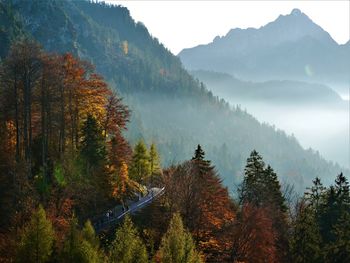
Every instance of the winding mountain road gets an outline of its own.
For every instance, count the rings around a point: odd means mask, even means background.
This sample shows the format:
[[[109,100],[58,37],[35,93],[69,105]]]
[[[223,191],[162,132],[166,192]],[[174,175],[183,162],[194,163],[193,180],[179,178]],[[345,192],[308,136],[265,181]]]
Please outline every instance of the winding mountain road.
[[[148,189],[148,194],[135,202],[127,202],[127,210],[124,210],[120,205],[113,208],[105,212],[104,214],[93,220],[93,225],[95,229],[96,233],[98,233],[108,228],[123,218],[126,214],[131,214],[141,209],[151,203],[156,199],[162,195],[163,195],[165,191],[165,187],[161,188],[155,187]]]

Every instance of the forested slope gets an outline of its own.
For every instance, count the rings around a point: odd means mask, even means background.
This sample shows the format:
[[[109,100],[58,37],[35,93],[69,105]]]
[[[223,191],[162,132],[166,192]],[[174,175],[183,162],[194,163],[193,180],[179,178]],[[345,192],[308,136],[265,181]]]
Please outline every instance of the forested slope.
[[[7,20],[8,26],[1,28],[1,37],[7,41],[0,41],[0,49],[6,51],[9,44],[15,37],[14,31],[29,35],[41,43],[46,51],[62,53],[70,52],[96,65],[96,70],[104,76],[112,86],[122,95],[132,111],[132,119],[127,136],[133,142],[142,137],[157,144],[161,154],[164,165],[188,159],[195,145],[202,144],[228,186],[233,188],[233,182],[239,182],[244,163],[251,150],[255,149],[262,153],[268,163],[273,166],[284,181],[292,182],[299,190],[316,176],[323,178],[325,183],[330,182],[329,176],[340,172],[341,168],[326,161],[312,150],[304,150],[294,138],[268,125],[259,123],[254,117],[237,107],[232,108],[208,91],[205,86],[194,79],[182,66],[180,61],[155,38],[151,36],[143,24],[134,22],[126,8],[82,1],[14,1],[0,2],[1,13],[0,20]]]

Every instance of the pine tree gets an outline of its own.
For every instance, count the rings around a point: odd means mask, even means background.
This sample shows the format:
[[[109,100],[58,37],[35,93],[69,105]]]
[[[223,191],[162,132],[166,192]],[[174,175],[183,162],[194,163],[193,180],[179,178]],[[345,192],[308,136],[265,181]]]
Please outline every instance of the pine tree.
[[[20,246],[19,244],[18,256],[17,258],[18,262],[35,262],[37,263],[42,262],[46,262],[49,260],[53,250],[54,235],[54,231],[51,222],[47,219],[45,211],[41,205],[40,205],[37,211],[35,211],[32,215],[31,221],[26,227],[22,236]]]
[[[313,263],[322,262],[321,243],[321,237],[315,214],[314,208],[303,202],[299,204],[297,217],[293,227],[293,231],[291,239],[291,254],[293,262],[298,263]]]
[[[196,251],[195,246],[190,233],[185,230],[179,213],[175,213],[172,218],[170,222],[169,227],[162,239],[160,247],[158,254],[161,261],[162,262],[183,263],[181,262],[192,263],[196,263],[203,262],[201,258],[199,253]]]
[[[130,178],[140,183],[142,183],[147,179],[148,179],[151,174],[150,161],[149,163],[150,158],[145,144],[143,141],[139,141],[136,145],[134,149],[133,155],[129,171],[129,174]]]
[[[195,153],[193,157],[192,156],[192,160],[198,160],[196,161],[200,160],[203,161],[204,159],[205,153],[202,148],[200,144],[198,144],[197,146],[197,150],[196,148]]]
[[[82,137],[81,148],[80,153],[87,165],[87,171],[89,171],[91,167],[98,167],[101,162],[105,159],[106,155],[103,135],[97,121],[93,116],[89,114],[86,120],[83,125],[82,130]]]
[[[320,178],[316,177],[312,182],[313,182],[313,186],[311,188],[307,188],[308,191],[305,193],[305,197],[310,206],[311,206],[315,209],[316,213],[317,213],[320,207],[323,197],[324,199],[325,189],[326,189],[323,185]]]
[[[261,195],[264,194],[261,183],[261,180],[264,174],[264,168],[265,164],[262,159],[262,158],[257,151],[253,150],[250,155],[251,156],[247,159],[247,163],[245,169],[245,174],[241,189],[240,190],[240,203],[248,202],[257,205],[261,205],[262,200]]]
[[[332,244],[328,245],[327,249],[326,262],[340,263],[345,262],[350,262],[350,212],[344,212],[341,216],[338,221],[333,227],[332,232],[336,238]]]
[[[94,234],[91,228],[87,224],[82,234],[78,228],[78,224],[77,220],[74,216],[70,223],[70,227],[64,243],[61,255],[61,262],[73,263],[77,262],[82,263],[95,263],[102,262],[101,257],[96,246],[96,239],[94,238]]]
[[[148,257],[147,253],[146,248],[143,242],[140,238],[136,229],[131,220],[129,216],[126,216],[122,225],[116,232],[115,238],[111,246],[109,258],[109,262],[118,263],[141,263],[148,262]]]
[[[155,183],[161,174],[162,173],[160,165],[160,160],[159,155],[157,151],[156,147],[154,143],[152,143],[150,147],[149,154],[150,171],[151,175],[151,184]]]

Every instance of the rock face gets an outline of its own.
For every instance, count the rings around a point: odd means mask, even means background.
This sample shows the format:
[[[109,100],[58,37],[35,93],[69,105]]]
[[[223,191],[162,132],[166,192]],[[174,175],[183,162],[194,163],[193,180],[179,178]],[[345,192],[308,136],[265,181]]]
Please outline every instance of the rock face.
[[[288,79],[299,80],[334,82],[347,81],[347,70],[350,65],[347,45],[338,45],[329,34],[298,9],[294,9],[289,15],[281,15],[274,21],[258,29],[253,28],[243,29],[236,28],[231,30],[223,37],[217,37],[209,44],[182,50],[178,55],[187,69],[194,70],[202,69],[229,73],[244,79],[255,80]]]

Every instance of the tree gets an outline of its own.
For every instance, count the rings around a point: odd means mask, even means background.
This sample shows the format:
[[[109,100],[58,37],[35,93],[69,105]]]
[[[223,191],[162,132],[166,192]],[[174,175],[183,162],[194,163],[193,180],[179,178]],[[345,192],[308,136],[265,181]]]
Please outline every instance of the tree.
[[[281,262],[277,259],[276,240],[276,235],[271,218],[268,216],[269,212],[265,207],[257,207],[254,205],[248,203],[244,203],[238,216],[238,217],[233,226],[232,236],[233,240],[232,251],[232,255],[231,255],[233,262],[251,262],[262,263],[267,262],[271,263],[276,262]]]
[[[83,232],[78,229],[78,225],[77,218],[73,217],[70,223],[70,228],[65,240],[61,254],[61,262],[69,262],[73,263],[77,262],[86,263],[93,263],[102,262],[101,257],[99,254],[98,248],[96,245],[96,240],[93,232],[89,225],[85,225]]]
[[[285,199],[281,191],[281,187],[276,174],[270,165],[266,167],[262,158],[257,151],[253,150],[250,156],[247,160],[243,182],[240,191],[240,202],[243,206],[246,202],[258,208],[261,207],[269,211],[268,215],[272,221],[277,241],[276,243],[279,261],[284,261],[289,257],[287,253],[289,244],[287,233],[288,229],[287,214],[286,215],[287,208]]]
[[[112,187],[112,195],[113,197],[121,202],[124,208],[125,208],[124,202],[126,198],[132,198],[134,194],[138,189],[139,191],[139,185],[128,177],[128,167],[126,163],[122,162],[121,166],[118,173],[117,172],[113,172],[111,181]]]
[[[86,162],[87,167],[87,171],[94,167],[98,167],[105,160],[106,154],[105,150],[104,139],[101,131],[96,120],[92,115],[88,115],[88,116],[82,127],[82,136],[81,149],[80,151],[84,161]]]
[[[204,160],[205,153],[202,148],[200,144],[198,144],[196,149],[195,152],[194,157],[193,155],[192,160],[198,160],[196,161],[203,160]]]
[[[24,231],[22,235],[21,241],[19,245],[17,261],[21,262],[47,262],[50,258],[53,251],[54,233],[51,222],[47,219],[45,211],[41,205],[40,205],[37,211],[33,212],[30,223],[26,226]]]
[[[154,183],[157,178],[161,175],[162,171],[161,171],[159,154],[158,153],[156,147],[154,143],[152,143],[150,147],[149,154],[150,171],[151,177],[151,183]]]
[[[186,230],[184,228],[181,217],[179,213],[175,213],[172,218],[170,222],[169,227],[162,239],[159,251],[158,252],[158,256],[161,262],[165,262],[180,263],[184,262],[189,263],[196,263],[203,262],[200,255],[196,250],[195,246],[190,233]]]
[[[297,204],[297,213],[295,222],[293,224],[293,230],[292,235],[290,240],[291,244],[291,251],[292,261],[296,263],[313,263],[322,262],[321,237],[317,220],[316,215],[316,211],[314,207],[309,205],[304,199],[301,202]]]
[[[147,150],[146,146],[142,140],[137,143],[135,147],[130,167],[130,178],[140,183],[144,182],[145,180],[149,178],[151,172],[149,160],[150,159]]]
[[[140,238],[136,229],[131,220],[129,216],[126,216],[122,225],[116,232],[114,241],[113,241],[110,249],[109,260],[110,262],[121,263],[141,263],[148,262],[148,257],[145,245]]]
[[[166,191],[167,202],[170,207],[170,212],[179,212],[183,219],[185,225],[191,233],[198,248],[207,256],[208,260],[226,260],[229,255],[227,240],[228,241],[226,227],[231,224],[235,217],[235,207],[228,193],[227,188],[223,187],[221,180],[213,167],[207,159],[206,161],[203,154],[198,160],[191,160],[177,166],[172,167],[164,171],[164,180]]]

